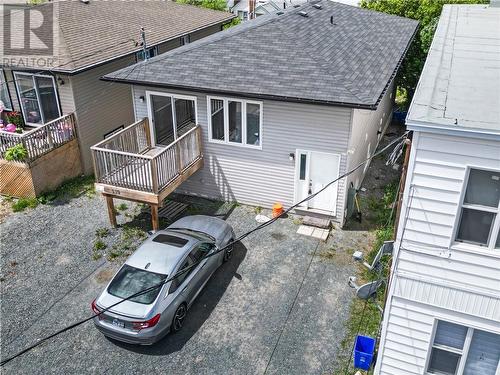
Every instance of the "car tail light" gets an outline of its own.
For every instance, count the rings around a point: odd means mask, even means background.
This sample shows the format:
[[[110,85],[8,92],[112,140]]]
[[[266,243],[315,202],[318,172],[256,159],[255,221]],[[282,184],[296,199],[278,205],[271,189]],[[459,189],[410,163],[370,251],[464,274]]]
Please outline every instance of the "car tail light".
[[[91,307],[94,313],[96,314],[100,314],[101,311],[99,309],[96,304],[96,299],[94,299],[91,304]],[[101,319],[102,317],[102,315],[99,315],[98,318]]]
[[[138,322],[132,322],[133,329],[138,331],[142,329],[154,327],[158,322],[159,320],[161,315],[159,313],[152,318],[150,320]]]

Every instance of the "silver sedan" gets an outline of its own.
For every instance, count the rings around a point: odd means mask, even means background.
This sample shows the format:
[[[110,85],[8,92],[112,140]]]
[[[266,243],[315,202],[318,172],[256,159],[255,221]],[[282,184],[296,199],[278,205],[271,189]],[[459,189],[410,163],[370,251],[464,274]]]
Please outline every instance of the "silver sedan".
[[[163,230],[157,232],[145,241],[127,260],[115,275],[100,296],[92,302],[92,309],[96,314],[118,302],[141,291],[163,282],[181,270],[199,262],[199,264],[175,279],[166,283],[160,287],[121,303],[93,319],[96,327],[105,335],[111,338],[128,343],[150,345],[159,340],[170,331],[175,332],[181,329],[188,309],[216,269],[231,256],[232,246],[210,257],[203,259],[206,255],[214,252],[232,242],[235,237],[233,228],[221,219],[199,215],[182,218]]]

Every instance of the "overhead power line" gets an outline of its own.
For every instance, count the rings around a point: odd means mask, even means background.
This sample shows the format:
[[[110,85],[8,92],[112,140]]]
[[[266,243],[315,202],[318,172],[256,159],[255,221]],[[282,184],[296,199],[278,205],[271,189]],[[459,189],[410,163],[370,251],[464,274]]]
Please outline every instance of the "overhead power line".
[[[0,362],[1,367],[16,358],[32,350],[50,339],[79,326],[89,321],[95,317],[99,316],[120,304],[131,299],[150,292],[161,287],[171,281],[181,276],[195,267],[203,261],[227,249],[252,234],[272,224],[305,202],[313,198],[335,183],[353,173],[360,168],[366,163],[377,156],[383,153],[392,146],[407,136],[408,132],[406,132],[389,143],[389,144],[361,162],[354,168],[326,184],[324,187],[283,211],[281,215],[273,218],[268,221],[257,226],[251,230],[241,235],[225,246],[205,256],[198,261],[189,266],[182,269],[172,276],[155,285],[133,294],[121,300],[102,310],[98,313],[63,328],[39,340],[34,344],[5,359]]]

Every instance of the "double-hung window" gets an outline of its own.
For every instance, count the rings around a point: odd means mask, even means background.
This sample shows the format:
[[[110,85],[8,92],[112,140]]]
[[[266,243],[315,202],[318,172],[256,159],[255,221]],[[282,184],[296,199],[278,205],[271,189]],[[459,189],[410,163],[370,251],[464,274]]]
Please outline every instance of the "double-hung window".
[[[6,73],[2,70],[1,74],[0,75],[0,101],[2,101],[5,110],[13,110],[13,108],[11,100],[9,93],[7,81],[5,74]]]
[[[248,19],[248,12],[246,11],[238,11],[237,14],[239,19],[243,21],[247,21]]]
[[[262,103],[248,100],[233,99],[214,97],[208,97],[208,109],[209,137],[211,142],[217,142],[256,148],[261,148],[262,142]]]
[[[438,320],[433,341],[429,355],[427,370],[427,374],[454,375],[498,375],[500,368],[500,335],[444,321]]]
[[[14,73],[16,85],[25,122],[30,125],[41,125],[57,118],[61,116],[61,112],[57,95],[57,91],[54,77],[49,75],[23,73],[19,72]]]
[[[494,249],[500,249],[500,171],[496,171],[476,169],[470,169],[465,193],[460,213],[460,217],[456,234],[456,241],[478,245]]]

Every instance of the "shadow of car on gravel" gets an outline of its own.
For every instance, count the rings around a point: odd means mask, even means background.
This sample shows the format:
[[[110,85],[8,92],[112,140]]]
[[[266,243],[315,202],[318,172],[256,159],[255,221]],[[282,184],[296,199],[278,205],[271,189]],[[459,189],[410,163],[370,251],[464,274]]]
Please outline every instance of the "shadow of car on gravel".
[[[150,346],[145,346],[129,344],[125,343],[106,337],[112,343],[125,349],[138,353],[148,355],[166,355],[181,350],[183,347],[200,328],[208,318],[222,297],[233,278],[241,280],[241,276],[237,271],[240,265],[246,256],[247,249],[240,241],[234,246],[232,258],[227,262],[222,264],[214,273],[188,311],[184,325],[180,331],[174,334],[169,333],[161,340]]]

